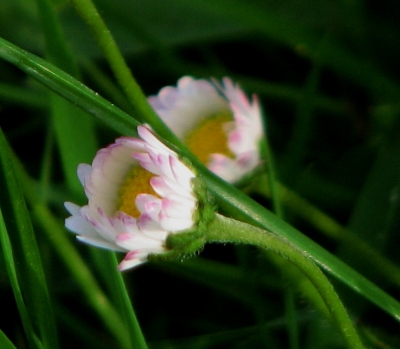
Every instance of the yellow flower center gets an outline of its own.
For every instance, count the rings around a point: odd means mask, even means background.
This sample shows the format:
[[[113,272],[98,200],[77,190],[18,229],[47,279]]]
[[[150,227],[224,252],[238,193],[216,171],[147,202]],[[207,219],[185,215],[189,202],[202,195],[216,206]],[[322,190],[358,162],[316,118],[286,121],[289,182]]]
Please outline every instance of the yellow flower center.
[[[141,193],[152,194],[158,196],[153,189],[150,184],[150,179],[156,175],[146,170],[139,166],[134,166],[124,181],[119,190],[118,206],[117,210],[125,213],[131,216],[136,218],[140,216],[140,213],[137,208],[135,204],[135,200],[137,195]]]
[[[223,124],[232,120],[232,116],[230,112],[226,112],[203,119],[194,130],[191,130],[185,138],[184,141],[190,150],[198,157],[201,162],[205,164],[208,162],[210,154],[215,153],[220,153],[230,157],[234,157],[228,147],[228,138],[223,128]]]

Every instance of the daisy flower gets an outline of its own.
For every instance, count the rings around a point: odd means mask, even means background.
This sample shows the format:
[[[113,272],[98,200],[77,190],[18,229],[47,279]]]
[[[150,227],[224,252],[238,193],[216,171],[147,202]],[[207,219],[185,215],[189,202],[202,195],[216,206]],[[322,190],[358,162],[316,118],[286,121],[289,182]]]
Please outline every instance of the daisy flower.
[[[262,117],[259,103],[255,95],[250,101],[241,89],[228,78],[224,78],[221,84],[202,79],[197,80],[191,77],[185,76],[178,81],[177,87],[168,86],[161,89],[158,95],[149,97],[148,101],[160,117],[178,137],[182,139],[196,156],[214,173],[229,182],[234,183],[256,168],[260,162],[260,154],[259,145],[263,136]]]
[[[146,261],[151,254],[161,254],[167,252],[166,240],[169,235],[189,231],[195,227],[198,201],[193,185],[194,173],[178,158],[177,154],[168,148],[155,137],[147,126],[138,126],[139,138],[121,137],[109,146],[98,151],[91,165],[81,163],[78,168],[78,176],[84,188],[88,201],[87,205],[80,207],[70,202],[64,203],[71,216],[64,222],[68,229],[77,234],[77,238],[85,243],[112,250],[126,252],[125,257],[119,265],[119,271],[134,267]]]

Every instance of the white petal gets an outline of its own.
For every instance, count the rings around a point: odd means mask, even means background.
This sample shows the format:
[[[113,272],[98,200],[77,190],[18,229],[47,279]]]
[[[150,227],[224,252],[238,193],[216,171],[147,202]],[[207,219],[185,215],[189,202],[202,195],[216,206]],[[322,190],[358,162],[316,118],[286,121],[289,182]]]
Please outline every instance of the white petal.
[[[169,153],[175,154],[173,151],[168,148],[161,142],[157,139],[151,131],[149,126],[138,126],[138,133],[141,138],[147,143],[151,146],[161,151]]]
[[[65,202],[64,205],[66,209],[67,209],[69,213],[73,215],[77,215],[81,213],[80,212],[81,207],[73,203],[69,202]]]
[[[185,199],[176,196],[175,200],[171,199],[163,198],[161,208],[162,206],[162,212],[169,217],[174,218],[192,218],[193,212],[197,204],[193,201]]]
[[[131,251],[130,251],[120,263],[118,266],[118,271],[123,271],[137,266],[147,261],[147,257],[148,253],[147,252]]]
[[[109,242],[105,240],[93,238],[91,237],[81,236],[77,236],[77,239],[82,242],[98,247],[115,251],[119,251],[121,252],[125,251],[124,249],[113,243]]]
[[[139,219],[138,222],[138,226],[142,233],[152,238],[161,240],[165,240],[167,237],[168,233],[163,229],[162,228],[158,222],[153,220],[148,214],[142,214]]]
[[[149,237],[142,234],[136,234],[122,233],[117,236],[116,240],[116,244],[126,250],[141,250],[146,249],[153,250],[153,249],[157,250],[161,250],[163,249],[162,245],[162,241],[155,239]]]
[[[165,215],[162,213],[160,213],[159,221],[162,228],[170,232],[177,232],[191,228],[194,224],[192,217],[180,218],[175,218],[169,217]]]
[[[77,172],[80,182],[84,187],[87,178],[89,177],[91,170],[91,166],[87,164],[79,164],[78,167]]]

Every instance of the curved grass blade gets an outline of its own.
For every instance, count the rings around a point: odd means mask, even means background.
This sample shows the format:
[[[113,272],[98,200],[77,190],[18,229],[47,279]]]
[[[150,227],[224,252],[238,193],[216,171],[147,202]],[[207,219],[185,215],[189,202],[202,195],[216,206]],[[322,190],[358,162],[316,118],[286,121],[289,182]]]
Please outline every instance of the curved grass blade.
[[[98,94],[60,69],[40,58],[25,51],[1,38],[0,39],[0,57],[15,65],[32,77],[37,80],[50,89],[63,97],[90,114],[98,118],[110,127],[121,134],[128,135],[137,135],[136,128],[139,123],[129,115],[125,113],[103,98]]]
[[[246,195],[208,171],[197,159],[183,148],[180,153],[191,161],[207,184],[209,189],[215,196],[216,203],[222,211],[235,218],[271,231],[286,238],[299,248],[305,251],[326,271],[346,284],[356,292],[362,295],[380,307],[400,321],[400,303],[386,293],[378,287],[296,229],[282,220]],[[14,64],[49,88],[71,101],[92,115],[97,117],[118,132],[125,135],[135,135],[138,123],[123,112],[65,73],[39,58],[9,43],[3,39],[0,39],[0,57]],[[177,149],[170,141],[165,143]],[[155,126],[155,131],[159,131]]]
[[[25,304],[22,294],[17,275],[17,272],[11,244],[8,234],[3,215],[0,208],[0,240],[3,253],[8,274],[13,291],[16,302],[21,319],[22,324],[29,343],[31,347],[35,347],[34,333],[32,323]],[[0,348],[7,347],[6,341],[8,339],[2,331],[0,334]]]
[[[21,289],[22,297],[24,298],[27,310],[32,319],[32,326],[38,333],[39,338],[44,348],[54,349],[58,348],[58,343],[52,310],[43,268],[30,219],[14,166],[11,159],[9,148],[2,132],[0,130],[0,206],[3,210],[5,225],[8,231],[12,231],[14,234],[9,235],[14,252],[15,260],[18,261],[17,268],[17,273]]]

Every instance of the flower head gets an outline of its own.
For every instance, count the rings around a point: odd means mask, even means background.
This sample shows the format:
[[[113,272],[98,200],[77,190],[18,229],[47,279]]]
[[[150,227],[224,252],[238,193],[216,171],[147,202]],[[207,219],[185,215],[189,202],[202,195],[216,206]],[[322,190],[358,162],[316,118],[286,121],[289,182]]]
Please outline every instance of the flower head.
[[[179,79],[177,87],[168,86],[161,89],[158,95],[149,97],[149,102],[158,114],[177,136],[183,140],[197,157],[213,172],[229,182],[235,182],[256,168],[260,161],[259,145],[263,135],[260,106],[256,97],[250,102],[243,91],[228,78],[224,78],[221,85],[216,82],[201,79],[197,80],[187,76]]]
[[[122,270],[133,267],[146,261],[150,254],[160,254],[167,251],[166,240],[169,235],[187,231],[194,228],[196,224],[197,196],[194,191],[192,180],[196,175],[178,158],[177,154],[160,142],[147,127],[139,126],[138,131],[140,138],[121,137],[109,146],[98,151],[91,166],[86,164],[78,165],[78,175],[88,199],[88,204],[82,207],[68,202],[64,205],[72,216],[66,219],[66,227],[78,235],[79,240],[96,246],[114,250],[128,252],[118,268]]]

